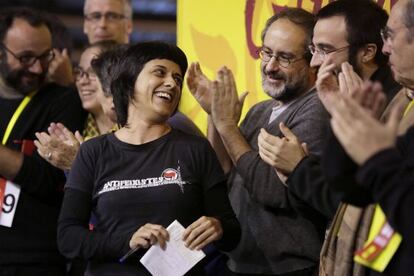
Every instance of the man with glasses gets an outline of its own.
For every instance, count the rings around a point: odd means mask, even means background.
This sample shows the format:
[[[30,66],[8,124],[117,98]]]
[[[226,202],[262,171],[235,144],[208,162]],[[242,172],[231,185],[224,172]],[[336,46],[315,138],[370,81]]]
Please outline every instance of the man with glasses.
[[[262,34],[263,46],[260,51],[262,80],[262,88],[272,99],[259,103],[251,108],[239,129],[238,124],[243,100],[238,98],[232,74],[225,66],[218,73],[218,79],[214,82],[208,80],[202,73],[197,64],[192,64],[189,70],[187,82],[191,92],[206,112],[210,115],[209,138],[225,171],[230,172],[229,183],[229,197],[242,228],[242,236],[238,247],[228,254],[230,258],[228,265],[230,275],[314,275],[317,265],[326,224],[324,218],[296,196],[290,193],[273,168],[262,161],[258,155],[257,138],[262,128],[275,135],[282,136],[279,126],[282,122],[291,128],[302,139],[308,142],[310,150],[315,154],[320,154],[323,142],[328,126],[328,117],[314,90],[315,72],[309,65],[310,55],[308,48],[314,24],[314,16],[301,9],[288,8],[268,20]]]
[[[119,43],[129,43],[129,36],[132,31],[133,26],[132,19],[132,13],[131,0],[85,0],[84,9],[84,32],[87,36],[90,44],[100,41],[109,40],[113,40]]]
[[[0,135],[2,143],[0,149],[0,275],[65,275],[65,262],[62,256],[58,253],[56,241],[56,224],[63,192],[63,187],[65,180],[63,172],[53,167],[41,159],[34,146],[35,132],[46,130],[50,123],[56,121],[64,122],[71,130],[82,128],[83,118],[79,98],[71,91],[51,83],[47,84],[45,80],[49,65],[53,58],[51,33],[45,21],[38,12],[20,8],[11,8],[0,11]]]
[[[319,11],[310,48],[313,55],[311,62],[311,66],[323,69],[334,63],[333,71],[337,74],[341,71],[341,63],[346,62],[352,65],[353,69],[359,76],[363,80],[377,80],[381,82],[386,92],[388,102],[394,97],[401,87],[395,83],[393,79],[387,63],[388,59],[381,51],[383,43],[380,34],[380,30],[385,26],[388,16],[386,12],[373,1],[369,0],[354,1],[344,0],[340,0],[328,4]]]

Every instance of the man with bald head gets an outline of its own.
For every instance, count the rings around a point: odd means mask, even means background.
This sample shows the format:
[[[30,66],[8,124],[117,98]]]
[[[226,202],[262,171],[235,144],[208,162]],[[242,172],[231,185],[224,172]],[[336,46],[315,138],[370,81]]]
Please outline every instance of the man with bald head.
[[[113,40],[119,43],[129,43],[129,35],[131,34],[133,26],[132,19],[133,14],[131,4],[131,0],[85,0],[84,7],[84,32],[87,36],[90,44],[100,41],[107,40]]]
[[[54,57],[51,33],[44,19],[36,12],[21,8],[11,8],[0,11],[0,135],[2,143],[0,147],[0,214],[0,275],[65,275],[65,261],[57,250],[56,235],[56,226],[65,180],[63,172],[51,166],[40,157],[34,147],[35,132],[45,130],[51,122],[58,121],[64,122],[71,130],[82,128],[83,118],[79,98],[71,91],[52,83],[47,84],[45,80],[49,65]]]

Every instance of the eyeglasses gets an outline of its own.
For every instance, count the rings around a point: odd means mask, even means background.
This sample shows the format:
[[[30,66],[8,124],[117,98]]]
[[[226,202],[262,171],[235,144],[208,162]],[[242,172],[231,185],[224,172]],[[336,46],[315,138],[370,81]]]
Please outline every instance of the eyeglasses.
[[[387,26],[386,26],[380,30],[380,34],[382,39],[384,43],[388,41],[392,41],[396,31],[400,29],[402,29],[406,27],[407,26],[403,26],[393,29],[393,30],[391,29]]]
[[[0,47],[7,51],[8,52],[15,58],[19,61],[22,66],[27,67],[31,67],[38,59],[42,66],[44,66],[49,64],[53,59],[55,55],[53,51],[54,50],[49,50],[46,52],[38,56],[31,55],[25,54],[20,56],[15,53],[9,49],[3,44],[0,44]]]
[[[85,19],[94,23],[95,23],[99,22],[103,17],[106,21],[111,22],[116,22],[122,19],[126,18],[126,16],[125,15],[113,12],[108,12],[103,14],[99,12],[92,12],[94,13],[87,14],[85,15]]]
[[[334,49],[329,49],[331,50],[326,49],[322,49],[318,48],[314,45],[309,45],[309,51],[310,51],[312,55],[318,54],[324,57],[332,53],[338,52],[348,48],[352,45],[348,45],[340,48]]]
[[[84,75],[87,79],[91,80],[95,80],[97,79],[97,75],[95,73],[92,68],[87,69],[86,71],[84,70],[80,67],[75,67],[73,71],[74,75],[76,81],[80,81]]]
[[[288,68],[290,64],[301,60],[305,58],[304,57],[296,58],[298,59],[284,57],[284,56],[273,54],[272,52],[262,48],[258,51],[259,56],[263,62],[268,62],[270,61],[272,57],[274,57],[279,65],[284,68]]]

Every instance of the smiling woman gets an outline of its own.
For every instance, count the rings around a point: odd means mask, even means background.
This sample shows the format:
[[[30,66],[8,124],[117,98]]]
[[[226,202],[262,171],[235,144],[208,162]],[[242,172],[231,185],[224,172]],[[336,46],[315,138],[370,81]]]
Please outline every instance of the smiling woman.
[[[142,43],[129,49],[120,63],[117,71],[116,67],[113,73],[118,76],[118,80],[112,83],[111,88],[114,98],[114,102],[119,124],[122,126],[131,124],[135,124],[144,120],[163,120],[168,119],[176,109],[181,95],[182,84],[182,80],[187,68],[187,60],[185,55],[178,47],[164,43],[154,42]],[[174,108],[168,113],[158,118],[167,102],[169,106]],[[154,112],[159,114],[154,117]]]
[[[136,259],[145,253],[146,249],[155,244],[165,247],[169,237],[166,227],[177,219],[186,229],[181,239],[190,250],[201,250],[207,245],[213,243],[221,250],[232,250],[236,245],[240,237],[240,227],[228,200],[225,176],[211,146],[205,138],[187,134],[170,127],[167,121],[176,110],[181,96],[182,82],[187,66],[186,56],[178,47],[161,42],[147,42],[137,44],[128,48],[111,68],[113,77],[111,87],[118,121],[121,127],[117,132],[89,140],[82,145],[72,168],[66,187],[65,196],[60,217],[58,231],[59,248],[63,254],[69,258],[82,258],[90,261],[86,275],[151,275]],[[89,231],[88,224],[91,212],[97,219],[94,231]],[[203,275],[202,264],[198,264],[190,271],[190,275]],[[120,264],[117,260],[131,250],[137,249],[136,253]]]
[[[82,103],[82,107],[89,113],[83,134],[86,139],[102,134],[110,132],[114,126],[114,122],[104,113],[98,98],[98,83],[96,75],[91,67],[91,61],[101,53],[115,47],[116,43],[112,41],[107,41],[105,42],[98,42],[91,45],[85,49],[80,58],[79,63],[74,69],[75,82]]]

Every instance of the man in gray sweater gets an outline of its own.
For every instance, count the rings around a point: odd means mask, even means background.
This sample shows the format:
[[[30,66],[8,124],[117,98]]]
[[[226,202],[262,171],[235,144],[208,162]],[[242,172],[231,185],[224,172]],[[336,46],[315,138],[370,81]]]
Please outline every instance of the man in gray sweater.
[[[230,70],[224,67],[218,73],[217,80],[213,82],[205,77],[196,63],[190,67],[187,81],[190,91],[209,115],[209,139],[216,151],[223,167],[229,174],[229,196],[233,207],[242,227],[242,237],[238,247],[229,254],[230,259],[228,265],[230,275],[312,275],[316,270],[326,225],[323,216],[290,192],[272,167],[261,160],[258,151],[257,138],[262,129],[285,140],[279,126],[282,122],[292,130],[300,139],[308,144],[310,151],[314,154],[320,154],[328,126],[328,116],[313,88],[316,74],[309,64],[311,56],[308,50],[315,21],[313,15],[301,9],[289,8],[269,19],[262,34],[262,45],[260,52],[263,89],[272,99],[260,103],[251,108],[239,129],[238,124],[245,94],[238,98],[233,76]]]

